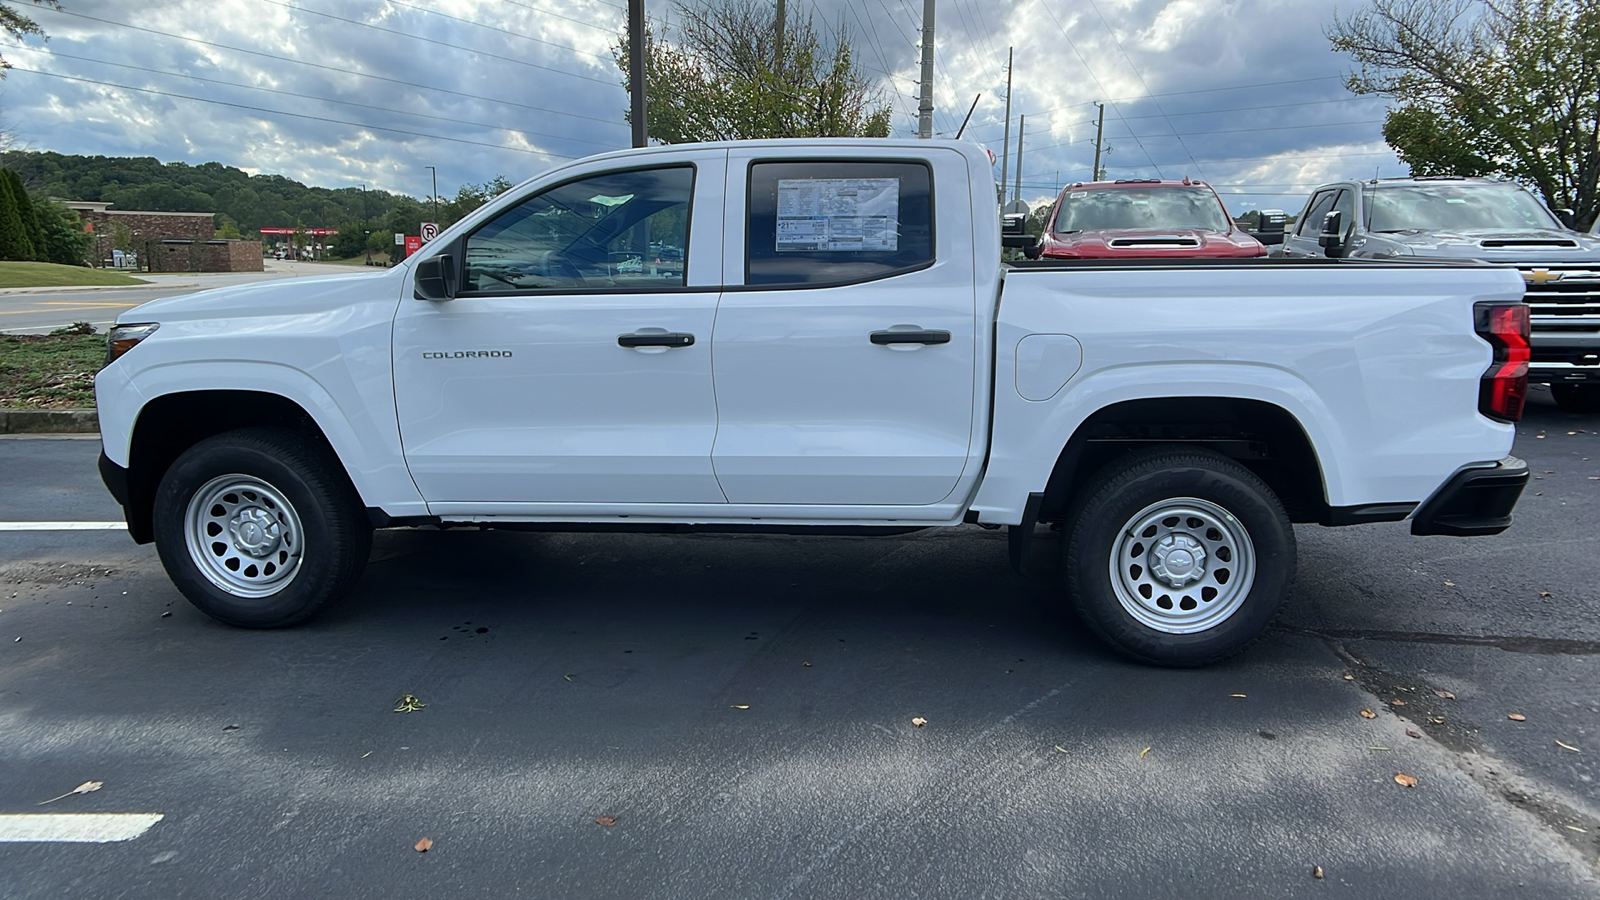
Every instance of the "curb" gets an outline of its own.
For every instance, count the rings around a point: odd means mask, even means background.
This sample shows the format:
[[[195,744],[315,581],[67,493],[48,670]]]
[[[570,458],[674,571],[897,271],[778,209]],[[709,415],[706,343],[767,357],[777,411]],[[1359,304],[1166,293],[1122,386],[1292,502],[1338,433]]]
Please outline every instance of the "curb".
[[[98,413],[92,409],[58,410],[0,409],[0,434],[98,433]]]

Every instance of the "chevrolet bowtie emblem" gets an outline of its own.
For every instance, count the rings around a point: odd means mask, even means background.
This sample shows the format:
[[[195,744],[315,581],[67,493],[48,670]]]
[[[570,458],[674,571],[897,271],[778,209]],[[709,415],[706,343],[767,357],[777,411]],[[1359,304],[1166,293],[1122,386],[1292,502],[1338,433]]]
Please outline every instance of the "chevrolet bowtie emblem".
[[[1537,269],[1523,275],[1526,282],[1537,285],[1542,285],[1560,280],[1564,277],[1564,273],[1560,272],[1553,272],[1546,269]]]

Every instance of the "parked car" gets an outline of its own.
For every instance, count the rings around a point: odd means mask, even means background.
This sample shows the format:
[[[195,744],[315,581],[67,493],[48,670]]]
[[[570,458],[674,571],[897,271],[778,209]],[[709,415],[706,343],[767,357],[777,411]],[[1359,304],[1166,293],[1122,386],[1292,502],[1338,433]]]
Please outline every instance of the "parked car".
[[[1039,243],[1029,256],[1056,259],[1105,259],[1147,257],[1257,257],[1267,255],[1267,249],[1259,240],[1237,227],[1215,190],[1203,182],[1146,179],[1072,184],[1056,200]]]
[[[1318,187],[1309,198],[1295,230],[1285,239],[1283,252],[1286,257],[1313,258],[1328,256],[1367,259],[1466,258],[1516,266],[1526,281],[1526,299],[1532,314],[1532,353],[1530,381],[1550,385],[1555,400],[1564,410],[1600,413],[1600,238],[1572,231],[1534,195],[1512,181],[1454,177],[1411,177],[1334,183]],[[1324,231],[1331,213],[1339,223],[1332,234]]]
[[[1205,665],[1238,652],[1258,638],[1286,599],[1295,571],[1294,521],[1338,525],[1410,519],[1412,534],[1489,535],[1505,530],[1529,472],[1510,452],[1525,385],[1526,312],[1520,279],[1508,268],[1237,260],[1235,264],[1039,261],[1002,267],[991,165],[980,148],[957,141],[833,139],[651,147],[572,161],[486,203],[390,272],[253,284],[161,300],[121,314],[96,383],[105,479],[138,542],[154,542],[173,583],[201,610],[235,626],[276,627],[302,622],[351,589],[367,560],[373,527],[464,525],[503,529],[898,533],[935,526],[1009,527],[1011,563],[1025,569],[1039,524],[1060,524],[1066,601],[1100,637],[1131,658],[1163,665]],[[687,252],[682,269],[622,272],[590,261],[641,244],[644,234]],[[551,247],[550,219],[596,197],[604,203]],[[506,260],[547,253],[537,285],[508,282]]]

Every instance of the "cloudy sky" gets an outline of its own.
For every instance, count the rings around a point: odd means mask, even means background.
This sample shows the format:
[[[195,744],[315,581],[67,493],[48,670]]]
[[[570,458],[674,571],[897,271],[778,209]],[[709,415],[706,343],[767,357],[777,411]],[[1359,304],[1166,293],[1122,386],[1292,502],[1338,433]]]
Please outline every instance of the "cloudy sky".
[[[50,36],[0,48],[13,68],[0,87],[0,121],[26,146],[65,153],[154,156],[164,161],[217,162],[333,188],[359,184],[426,197],[431,187],[426,166],[437,166],[440,194],[502,174],[518,182],[554,162],[628,145],[627,99],[609,49],[625,18],[626,0],[156,0],[131,6],[123,0],[64,0],[61,13],[21,3]],[[952,137],[974,96],[982,94],[965,136],[1002,149],[1006,50],[1015,47],[1012,150],[1019,116],[1027,117],[1021,196],[1032,203],[1051,197],[1061,184],[1089,178],[1094,146],[1094,101],[1104,101],[1108,177],[1196,177],[1215,184],[1234,213],[1265,206],[1297,210],[1310,187],[1331,178],[1405,174],[1380,137],[1385,100],[1351,96],[1341,85],[1350,61],[1329,49],[1323,30],[1335,14],[1333,0],[938,0],[934,129]],[[847,28],[894,113],[895,134],[914,134],[921,0],[789,0],[789,13],[812,12],[820,26]],[[671,16],[671,0],[647,0],[651,17]]]

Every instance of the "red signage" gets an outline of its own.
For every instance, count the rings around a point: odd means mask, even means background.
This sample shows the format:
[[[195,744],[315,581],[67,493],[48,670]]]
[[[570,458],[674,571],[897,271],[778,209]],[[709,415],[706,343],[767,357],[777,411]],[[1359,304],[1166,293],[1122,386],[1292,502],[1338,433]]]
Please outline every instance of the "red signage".
[[[420,235],[407,235],[405,238],[405,256],[408,257],[422,248],[422,239]]]
[[[320,236],[334,235],[338,234],[338,229],[320,228],[299,228],[263,227],[258,230],[263,235],[293,235],[298,233],[307,235]]]

